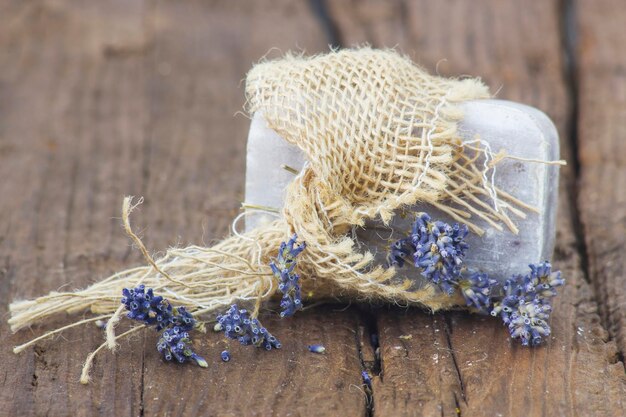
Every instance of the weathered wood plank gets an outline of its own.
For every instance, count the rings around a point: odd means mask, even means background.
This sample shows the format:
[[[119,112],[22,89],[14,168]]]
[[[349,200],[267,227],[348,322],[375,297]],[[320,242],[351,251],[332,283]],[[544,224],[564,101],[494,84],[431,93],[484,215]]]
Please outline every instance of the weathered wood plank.
[[[119,216],[119,195],[140,191],[141,165],[132,160],[141,161],[142,126],[134,123],[126,108],[140,105],[143,98],[138,89],[141,79],[141,67],[136,59],[114,62],[104,61],[101,50],[118,36],[101,25],[107,15],[127,37],[142,38],[142,4],[127,2],[100,7],[97,3],[86,5],[43,2],[29,3],[14,2],[0,29],[2,70],[0,85],[2,109],[0,113],[2,174],[0,207],[1,254],[5,268],[0,294],[2,313],[6,318],[6,305],[15,297],[31,297],[66,285],[81,286],[123,265],[129,247],[113,217]],[[101,371],[89,390],[81,386],[77,380],[85,355],[102,342],[101,331],[92,326],[69,331],[53,342],[44,343],[18,356],[12,354],[11,347],[45,331],[40,328],[11,337],[3,319],[0,325],[2,355],[0,415],[89,415],[99,412],[110,415],[138,415],[141,393],[141,350],[127,351],[119,365],[109,354],[98,357],[97,366]],[[118,166],[124,166],[125,178],[116,176]],[[114,141],[117,147],[107,147]]]
[[[122,194],[146,195],[146,203],[136,221],[151,249],[223,237],[242,197],[244,150],[248,121],[233,115],[243,104],[243,89],[237,88],[250,65],[274,45],[284,50],[298,46],[314,52],[324,49],[325,40],[304,4],[287,0],[276,3],[128,2],[79,4],[7,2],[1,6],[0,52],[0,179],[0,255],[0,309],[15,296],[31,297],[64,285],[82,286],[113,271],[142,262],[119,229],[119,207]],[[454,313],[430,316],[416,309],[376,311],[376,324],[363,322],[363,315],[351,309],[340,313],[328,308],[307,312],[288,322],[269,319],[267,324],[285,343],[283,351],[265,353],[228,344],[214,333],[198,339],[198,348],[212,364],[208,370],[160,364],[154,350],[155,334],[148,333],[123,342],[117,356],[105,353],[97,358],[92,384],[87,389],[76,382],[85,354],[103,340],[97,328],[76,329],[15,358],[9,348],[29,338],[27,331],[0,341],[6,364],[0,368],[0,415],[112,415],[165,414],[240,415],[244,414],[357,415],[366,412],[360,377],[360,362],[377,374],[379,367],[368,333],[378,327],[382,372],[374,378],[374,415],[522,415],[621,415],[624,411],[624,373],[614,345],[598,322],[597,303],[583,273],[571,208],[574,174],[569,168],[564,174],[556,265],[568,276],[568,285],[557,303],[552,325],[555,336],[547,347],[531,351],[508,343],[505,330],[493,320]],[[571,121],[569,98],[563,78],[558,26],[560,17],[556,2],[470,2],[449,1],[437,2],[331,2],[331,13],[346,43],[369,41],[376,46],[398,45],[428,68],[446,74],[482,75],[494,87],[504,86],[500,96],[539,106],[556,120],[563,139],[564,157],[573,158],[566,127]],[[624,244],[619,227],[600,220],[622,203],[619,192],[598,195],[597,184],[624,179],[618,141],[623,104],[623,62],[611,54],[619,45],[617,25],[603,25],[607,14],[615,13],[608,2],[582,4],[580,156],[584,191],[579,197],[586,227],[592,277],[609,305],[601,311],[623,350],[623,315],[620,286],[624,268],[615,255]],[[305,351],[311,342],[323,342],[330,351],[323,357]],[[231,345],[233,362],[219,363],[219,351]],[[0,335],[9,333],[5,322],[1,323]]]
[[[454,313],[430,317],[412,309],[399,317],[397,311],[380,312],[378,322],[382,367],[381,375],[374,378],[374,415],[454,415],[458,413],[470,415],[618,415],[624,414],[626,386],[622,363],[618,361],[614,343],[607,343],[607,332],[598,322],[597,306],[591,286],[586,282],[574,230],[575,214],[571,207],[575,174],[569,166],[562,171],[557,249],[555,255],[555,266],[564,271],[568,284],[556,302],[552,321],[553,335],[548,345],[538,349],[526,349],[508,341],[506,329],[494,320]],[[497,97],[519,101],[541,108],[555,120],[562,138],[562,155],[571,161],[573,156],[567,127],[571,119],[570,93],[563,77],[563,48],[560,37],[561,12],[558,2],[534,1],[524,3],[495,1],[390,2],[372,1],[357,3],[340,1],[331,3],[332,16],[346,45],[366,42],[379,47],[396,45],[426,67],[442,74],[466,74],[483,77],[495,90],[502,87]],[[410,340],[398,339],[401,334],[413,336]]]
[[[326,48],[325,39],[306,4],[292,1],[241,3],[224,1],[211,4],[203,2],[158,2],[147,18],[155,22],[152,38],[154,47],[147,56],[146,91],[151,92],[150,125],[152,142],[150,148],[150,176],[144,195],[150,203],[145,224],[150,224],[150,234],[158,228],[157,241],[150,239],[150,247],[164,247],[181,239],[184,243],[223,237],[243,198],[243,178],[245,171],[245,149],[249,120],[241,115],[232,116],[243,107],[243,79],[250,66],[274,46],[285,53],[288,49],[303,48],[315,53]],[[358,415],[364,412],[366,399],[361,388],[360,361],[356,337],[358,318],[357,312],[334,313],[327,308],[313,310],[289,320],[263,319],[264,323],[283,343],[282,350],[269,352],[240,347],[217,334],[209,333],[198,347],[211,365],[206,371],[191,368],[182,370],[160,364],[157,353],[152,347],[157,342],[153,334],[146,341],[144,372],[145,387],[143,401],[145,414],[188,415]],[[308,352],[306,345],[321,341],[329,352],[322,357]],[[232,362],[222,364],[219,354],[227,347],[231,350]]]
[[[176,244],[209,242],[226,234],[243,194],[243,179],[248,119],[234,115],[244,104],[242,81],[249,67],[272,47],[283,49],[306,48],[312,53],[325,49],[325,38],[305,4],[287,0],[276,3],[194,2],[42,2],[36,3],[8,2],[2,5],[3,24],[0,30],[0,173],[5,180],[0,183],[0,254],[2,261],[0,288],[1,313],[6,315],[6,304],[16,297],[32,297],[66,285],[80,288],[118,269],[144,263],[123,234],[118,222],[122,195],[145,195],[146,202],[134,220],[150,248],[162,248]],[[162,364],[154,348],[155,334],[147,332],[122,342],[117,356],[106,352],[97,357],[90,386],[83,387],[77,382],[85,355],[103,341],[102,332],[94,327],[78,328],[14,357],[11,347],[43,332],[48,326],[0,339],[5,366],[0,367],[0,415],[210,415],[267,415],[272,412],[298,415],[363,414],[366,400],[362,390],[357,332],[361,318],[354,310],[338,313],[329,308],[308,312],[293,321],[268,320],[274,334],[283,338],[284,350],[270,353],[232,346],[233,360],[228,365],[219,361],[219,352],[227,345],[217,333],[198,338],[198,348],[212,364],[208,370]],[[322,341],[330,352],[322,357],[307,352],[306,344]],[[1,322],[0,335],[10,333],[5,321]]]
[[[585,234],[590,276],[596,287],[599,299],[603,300],[600,311],[611,335],[616,341],[623,357],[626,350],[626,258],[622,253],[626,245],[626,50],[624,46],[623,26],[626,21],[626,10],[620,1],[579,1],[576,26],[578,64],[577,68],[579,95],[579,117],[577,121],[579,144],[578,154],[581,174],[581,184],[578,197]]]
[[[256,415],[260,416],[277,415],[316,416],[347,415],[364,415],[366,398],[360,374],[361,365],[356,343],[355,329],[359,319],[353,309],[343,312],[334,312],[329,309],[312,309],[285,323],[275,316],[262,318],[263,322],[283,344],[282,349],[269,352],[241,346],[236,341],[228,341],[219,335],[212,334],[203,339],[198,348],[209,362],[209,368],[204,372],[190,367],[173,369],[175,365],[160,365],[157,350],[148,348],[145,352],[145,373],[144,408],[146,415]],[[326,354],[321,355],[308,352],[307,345],[318,342],[326,347]],[[221,350],[230,350],[232,360],[225,364],[219,359]],[[156,342],[155,335],[150,335],[148,346],[153,346]]]

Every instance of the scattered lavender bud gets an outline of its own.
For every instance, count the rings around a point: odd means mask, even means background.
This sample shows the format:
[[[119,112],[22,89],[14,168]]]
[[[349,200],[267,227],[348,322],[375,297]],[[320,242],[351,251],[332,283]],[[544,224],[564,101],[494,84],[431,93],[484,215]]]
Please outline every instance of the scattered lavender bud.
[[[175,359],[180,363],[184,363],[188,361],[195,361],[200,367],[208,367],[208,363],[201,357],[192,350],[189,334],[177,326],[164,330],[161,337],[157,343],[157,349],[163,356],[165,360],[170,361]]]
[[[250,318],[248,311],[244,309],[238,309],[237,305],[233,304],[226,313],[217,317],[218,322],[227,337],[233,339],[237,340],[243,345],[253,345],[256,347],[263,347],[267,350],[274,348],[278,349],[282,346],[278,339],[268,332],[266,328],[262,326],[258,319],[254,319]]]
[[[323,345],[315,344],[313,345],[309,345],[308,348],[310,352],[321,354],[325,353],[326,350],[324,346]]]
[[[274,275],[279,281],[279,290],[284,294],[280,304],[281,310],[280,317],[288,317],[294,315],[295,312],[303,308],[301,293],[301,289],[299,283],[299,275],[293,272],[296,265],[296,257],[307,247],[304,242],[300,245],[296,245],[297,239],[297,234],[294,234],[288,242],[282,242],[280,246],[277,258],[270,263],[270,266]]]
[[[363,369],[362,374],[363,383],[369,387],[371,387],[371,378],[366,370],[364,370]]]
[[[228,350],[225,350],[221,352],[221,357],[222,361],[226,362],[230,361],[231,356]]]

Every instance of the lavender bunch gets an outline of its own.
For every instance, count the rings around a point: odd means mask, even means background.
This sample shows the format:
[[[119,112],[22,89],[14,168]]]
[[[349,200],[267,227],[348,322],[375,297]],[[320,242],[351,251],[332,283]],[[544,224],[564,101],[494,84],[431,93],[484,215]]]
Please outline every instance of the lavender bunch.
[[[307,247],[304,242],[300,245],[296,245],[297,239],[297,234],[294,234],[288,242],[282,242],[279,249],[278,255],[270,264],[273,274],[279,281],[279,289],[283,294],[280,305],[281,309],[280,317],[288,317],[294,315],[295,312],[303,308],[301,296],[301,289],[299,283],[299,275],[293,272],[296,266],[296,257]]]
[[[422,268],[422,275],[436,284],[446,293],[453,294],[458,280],[463,257],[469,246],[463,241],[468,233],[468,226],[456,224],[452,225],[439,221],[432,222],[430,218],[425,212],[416,218],[411,235],[411,240],[415,250],[413,255],[415,266]]]
[[[432,221],[430,216],[426,213],[418,213],[410,235],[393,243],[391,247],[388,264],[402,267],[408,258],[412,256],[414,265],[420,269],[423,276],[436,285],[444,292],[450,295],[458,288],[464,254],[469,247],[464,240],[468,233],[467,226],[458,224],[450,225],[441,221]]]
[[[418,213],[409,236],[398,240],[391,245],[388,261],[388,265],[402,267],[410,258],[416,267],[420,268],[421,274],[447,294],[452,294],[458,289],[465,299],[467,306],[479,312],[489,312],[494,316],[499,316],[507,327],[512,338],[521,340],[522,345],[537,346],[550,333],[549,320],[552,311],[551,300],[557,293],[557,288],[565,283],[560,272],[553,272],[550,262],[529,265],[530,273],[526,275],[514,275],[501,285],[495,280],[480,272],[468,271],[463,265],[463,259],[469,247],[464,240],[468,233],[467,226],[456,224],[452,225],[439,221],[432,221],[427,213]]]
[[[157,343],[157,349],[167,361],[171,361],[175,359],[180,363],[184,363],[188,361],[193,361],[202,367],[208,367],[208,363],[193,351],[191,345],[191,340],[188,333],[178,326],[174,326],[165,330]]]
[[[157,331],[173,326],[178,326],[187,331],[192,330],[197,324],[192,315],[183,307],[172,307],[170,303],[161,296],[155,296],[152,289],[145,290],[145,285],[140,285],[133,289],[124,288],[122,292],[123,294],[121,301],[129,312],[127,313],[127,317],[135,320],[142,321],[149,326],[155,325]]]
[[[547,261],[542,263],[529,265],[531,272],[525,276],[515,275],[504,282],[503,289],[503,295],[500,301],[495,302],[491,312],[492,316],[499,316],[507,327],[512,338],[519,338],[524,346],[535,346],[541,343],[544,337],[550,335],[550,327],[548,323],[552,311],[551,300],[557,293],[556,288],[564,285],[564,280],[561,276],[560,271],[552,272],[552,265]]]
[[[248,311],[244,309],[239,309],[237,305],[233,304],[225,314],[217,316],[218,325],[217,329],[222,330],[228,338],[237,340],[243,345],[252,345],[256,347],[263,347],[267,350],[274,348],[278,349],[282,346],[278,339],[274,336],[255,318],[250,318]]]
[[[197,326],[197,322],[189,312],[183,307],[174,307],[165,299],[161,296],[155,296],[151,288],[146,290],[143,284],[131,289],[123,288],[121,302],[128,311],[127,317],[131,319],[141,321],[149,326],[154,326],[157,332],[164,331],[157,343],[157,349],[168,362],[175,358],[181,364],[191,359],[203,367],[208,366],[205,360],[193,352],[188,332],[192,330]]]

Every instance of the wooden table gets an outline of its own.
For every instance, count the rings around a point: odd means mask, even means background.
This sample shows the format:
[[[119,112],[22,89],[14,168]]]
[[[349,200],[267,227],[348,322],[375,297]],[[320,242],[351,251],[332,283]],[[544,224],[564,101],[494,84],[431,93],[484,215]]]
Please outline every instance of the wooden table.
[[[623,361],[626,344],[626,47],[623,34],[626,10],[621,0],[531,1],[498,0],[334,1],[309,3],[295,0],[217,1],[4,1],[0,2],[0,289],[1,415],[217,416],[268,415],[319,416],[620,416],[626,414],[626,379]],[[506,330],[495,320],[457,313],[429,314],[418,309],[333,305],[312,309],[287,322],[269,318],[267,325],[290,346],[270,353],[237,346],[210,332],[197,346],[210,362],[209,369],[160,363],[152,331],[123,342],[115,355],[107,351],[96,358],[91,386],[80,385],[78,379],[85,356],[102,342],[102,332],[94,326],[77,328],[15,356],[10,348],[44,332],[49,325],[11,335],[6,323],[8,302],[62,288],[83,287],[111,272],[144,263],[120,228],[120,206],[124,194],[144,195],[146,202],[134,219],[149,249],[162,250],[171,245],[211,242],[226,235],[242,200],[246,136],[250,120],[242,115],[244,77],[250,66],[269,51],[269,58],[298,47],[309,53],[326,51],[328,42],[342,47],[367,42],[376,47],[396,46],[432,72],[481,76],[500,97],[536,106],[551,116],[560,130],[562,154],[570,163],[562,172],[557,246],[553,261],[568,279],[552,318],[553,336],[545,347],[529,350],[509,341]],[[373,379],[371,396],[362,389],[361,370],[368,369]],[[327,355],[311,355],[305,347],[314,341],[326,345]],[[233,361],[222,364],[218,353],[230,345]]]

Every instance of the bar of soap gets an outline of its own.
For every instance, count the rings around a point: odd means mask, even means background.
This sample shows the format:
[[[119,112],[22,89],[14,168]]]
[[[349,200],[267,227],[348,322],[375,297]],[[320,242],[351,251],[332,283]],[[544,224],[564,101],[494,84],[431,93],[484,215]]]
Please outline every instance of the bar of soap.
[[[558,184],[558,166],[509,159],[505,159],[496,166],[495,186],[538,210],[538,213],[528,211],[525,219],[511,217],[520,230],[518,234],[511,233],[505,225],[503,231],[496,230],[484,221],[473,216],[472,221],[486,231],[482,237],[470,232],[467,239],[470,246],[465,259],[466,265],[482,271],[502,281],[513,274],[528,272],[528,264],[550,259],[554,248]],[[494,152],[504,149],[509,155],[529,159],[550,161],[559,159],[559,143],[556,128],[547,116],[535,108],[512,102],[500,100],[476,100],[463,103],[464,118],[458,129],[464,141],[475,139],[476,135],[489,144]],[[284,169],[284,165],[300,170],[306,161],[301,151],[295,146],[289,144],[267,125],[261,114],[254,114],[248,138],[245,204],[276,208],[282,208],[286,185],[293,179],[294,174]],[[400,238],[411,228],[412,218],[396,216],[389,227],[375,220],[368,223],[365,228],[357,231],[358,239],[371,251],[375,253],[376,261],[385,262],[390,239]],[[251,210],[246,216],[246,231],[272,220],[275,216]],[[449,216],[427,205],[416,205],[411,210],[428,212],[433,219],[454,223]],[[410,267],[399,270],[402,275],[417,280],[423,279]],[[485,203],[494,204],[488,198]]]

